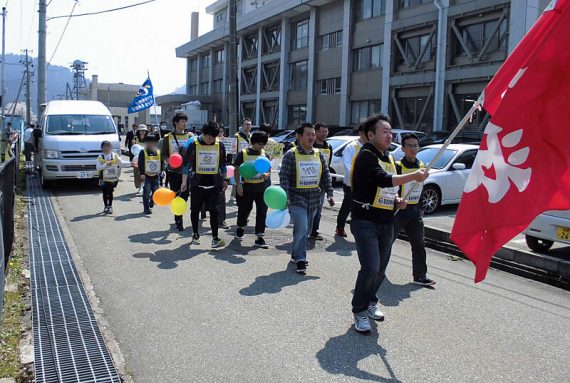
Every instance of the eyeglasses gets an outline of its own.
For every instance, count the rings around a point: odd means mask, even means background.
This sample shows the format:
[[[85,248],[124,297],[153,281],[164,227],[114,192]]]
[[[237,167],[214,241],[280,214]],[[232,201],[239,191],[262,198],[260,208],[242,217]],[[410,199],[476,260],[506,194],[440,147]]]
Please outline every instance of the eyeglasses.
[[[419,148],[419,145],[416,145],[406,144],[405,147],[408,148],[416,149]]]

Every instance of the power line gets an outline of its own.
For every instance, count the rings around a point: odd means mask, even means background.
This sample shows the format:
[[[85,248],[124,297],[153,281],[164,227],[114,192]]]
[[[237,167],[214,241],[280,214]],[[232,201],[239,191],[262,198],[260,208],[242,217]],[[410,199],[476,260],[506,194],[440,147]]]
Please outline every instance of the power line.
[[[142,5],[156,1],[157,0],[148,0],[146,1],[137,3],[126,6],[111,9],[95,12],[86,13],[74,15],[64,15],[51,17],[46,20],[51,20],[61,18],[86,16],[95,15],[112,12]]]
[[[60,37],[52,55],[47,65],[46,64],[46,69],[51,65],[51,61],[52,61],[57,51],[60,44],[69,24],[75,8],[77,6],[77,2],[74,2],[74,4],[71,11],[65,26]]]

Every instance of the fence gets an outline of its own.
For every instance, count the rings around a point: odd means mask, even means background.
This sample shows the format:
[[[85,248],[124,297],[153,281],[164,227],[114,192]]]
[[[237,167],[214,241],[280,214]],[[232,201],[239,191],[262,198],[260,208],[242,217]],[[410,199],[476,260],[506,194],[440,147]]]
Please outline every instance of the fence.
[[[13,247],[14,237],[15,195],[16,179],[18,171],[19,159],[19,146],[17,142],[13,149],[15,155],[0,165],[0,252],[0,323],[2,318],[4,294],[5,276],[10,255]]]

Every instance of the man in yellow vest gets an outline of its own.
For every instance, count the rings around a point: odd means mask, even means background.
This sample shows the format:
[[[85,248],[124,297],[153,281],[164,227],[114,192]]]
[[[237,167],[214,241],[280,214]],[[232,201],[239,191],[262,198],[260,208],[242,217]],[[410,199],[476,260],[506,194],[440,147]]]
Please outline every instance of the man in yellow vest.
[[[405,175],[397,175],[395,161],[389,153],[392,137],[390,118],[385,115],[372,115],[364,124],[364,129],[368,142],[363,145],[356,158],[353,169],[352,178],[351,230],[354,236],[360,265],[352,302],[352,311],[354,315],[356,331],[366,333],[371,331],[370,318],[380,321],[384,321],[384,315],[378,308],[377,292],[385,277],[385,271],[389,261],[394,231],[394,208],[405,208],[406,204],[398,195],[398,186],[413,181],[423,182],[429,174],[421,169]]]
[[[327,165],[329,168],[332,158],[332,147],[326,140],[328,136],[328,129],[327,125],[323,122],[318,122],[314,125],[315,131],[315,142],[313,146],[318,149],[324,156],[327,161]],[[323,240],[323,236],[319,232],[321,216],[325,198],[325,191],[321,189],[321,195],[320,202],[315,218],[314,217],[311,233],[309,236],[309,239],[314,240]],[[332,183],[332,177],[331,180]]]
[[[193,233],[192,245],[200,245],[199,223],[200,213],[204,204],[209,214],[213,240],[210,247],[215,248],[223,247],[226,243],[218,235],[218,206],[220,198],[220,194],[226,191],[229,181],[227,177],[226,154],[224,146],[217,138],[219,134],[219,125],[215,122],[207,122],[202,128],[202,134],[190,143],[184,155],[184,170],[181,188],[182,192],[186,192],[188,188],[188,179],[190,175],[191,211],[191,218]]]
[[[289,210],[293,224],[293,239],[291,255],[291,262],[296,263],[297,272],[303,274],[307,272],[307,240],[320,202],[322,190],[326,191],[329,204],[334,207],[333,190],[327,160],[321,152],[313,147],[315,140],[315,130],[311,123],[304,123],[296,130],[299,138],[299,144],[284,155],[280,172],[280,184],[287,194]]]
[[[395,218],[394,237],[395,241],[400,231],[404,229],[411,245],[412,255],[413,283],[422,286],[430,286],[436,283],[427,277],[426,249],[425,251],[423,215],[424,207],[421,200],[421,196],[423,187],[423,183],[414,182],[403,184],[400,188],[400,195],[403,199],[410,193],[406,200],[407,202],[407,207],[399,211]],[[414,134],[406,134],[402,139],[402,146],[405,154],[404,158],[396,163],[396,166],[398,174],[407,174],[412,173],[418,169],[424,169],[425,167],[422,161],[416,158],[419,148],[419,138]]]
[[[237,139],[237,153],[241,152],[243,149],[247,149],[250,145],[250,141],[251,133],[252,123],[250,118],[244,118],[242,122],[242,128],[234,135]]]
[[[168,134],[164,137],[161,149],[161,155],[163,159],[167,164],[171,155],[177,153],[184,157],[184,155],[187,145],[193,134],[186,131],[188,116],[183,112],[177,112],[173,118],[174,131]],[[180,197],[187,201],[189,195],[187,186],[183,189],[184,184],[182,171],[183,167],[174,168],[168,163],[167,171],[167,178],[170,189],[178,193]],[[175,216],[175,223],[178,231],[183,231],[184,229],[182,216]]]
[[[157,149],[157,142],[159,138],[156,134],[150,133],[145,138],[145,149],[138,155],[138,166],[143,184],[143,206],[145,214],[152,214],[151,208],[155,207],[152,199],[152,195],[159,187],[159,178],[163,168],[163,163],[161,157],[161,151]]]
[[[244,229],[247,225],[247,221],[255,202],[256,209],[255,232],[256,238],[254,246],[262,248],[269,248],[264,240],[265,226],[265,222],[268,208],[264,201],[264,192],[271,184],[271,170],[263,174],[259,174],[252,178],[240,177],[239,166],[245,162],[253,162],[259,157],[264,156],[269,159],[265,152],[264,147],[267,143],[268,138],[266,133],[262,131],[257,131],[252,133],[251,138],[251,145],[249,149],[244,149],[237,154],[234,164],[235,168],[236,197],[238,208],[237,226],[235,236],[237,240],[242,240],[244,235]],[[243,181],[239,178],[243,178]]]

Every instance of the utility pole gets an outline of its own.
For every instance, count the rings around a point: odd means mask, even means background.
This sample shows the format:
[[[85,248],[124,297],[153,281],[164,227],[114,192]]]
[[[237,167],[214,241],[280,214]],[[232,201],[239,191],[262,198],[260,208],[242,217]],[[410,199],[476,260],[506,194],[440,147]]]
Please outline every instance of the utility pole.
[[[39,0],[39,18],[38,41],[38,110],[38,118],[41,114],[42,106],[46,101],[46,17],[47,9],[46,0]]]
[[[31,61],[29,57],[29,50],[25,48],[25,62],[24,62],[26,69],[25,68],[26,78],[26,120],[28,124],[31,123],[31,94],[30,90],[31,82],[31,74],[30,67]]]
[[[6,16],[7,14],[6,7],[2,7],[2,41],[1,74],[2,77],[1,82],[1,111],[2,125],[2,129],[4,128],[5,114],[6,97],[5,76],[5,36]]]
[[[237,11],[236,0],[228,0],[229,22],[229,51],[227,57],[228,61],[229,93],[228,91],[229,133],[231,138],[237,131],[238,124],[237,105],[237,93],[238,89],[237,82],[237,28],[236,15]]]

